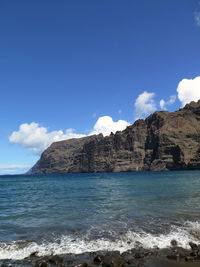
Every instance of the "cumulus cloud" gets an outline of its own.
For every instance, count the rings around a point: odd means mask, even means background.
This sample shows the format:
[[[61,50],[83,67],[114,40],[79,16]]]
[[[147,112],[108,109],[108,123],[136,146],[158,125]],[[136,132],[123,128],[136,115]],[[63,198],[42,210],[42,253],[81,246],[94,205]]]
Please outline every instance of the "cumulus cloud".
[[[31,165],[17,164],[0,164],[0,174],[16,174],[25,173],[23,172],[28,171],[29,168],[30,170]]]
[[[135,102],[135,119],[143,118],[144,116],[148,115],[156,110],[156,105],[154,99],[155,94],[153,93],[149,93],[145,91],[143,93],[138,96]]]
[[[108,116],[103,116],[99,118],[95,124],[93,129],[90,133],[90,135],[94,134],[98,134],[102,133],[105,136],[109,135],[111,132],[115,133],[117,131],[121,131],[125,129],[126,127],[130,125],[130,123],[124,120],[119,120],[116,122],[113,121],[112,117]]]
[[[200,11],[196,12],[195,13],[195,20],[198,26],[200,26]]]
[[[14,131],[9,138],[10,143],[14,144],[18,144],[23,147],[31,150],[37,154],[39,154],[53,142],[58,141],[64,140],[72,138],[77,138],[86,136],[82,134],[78,134],[74,133],[73,129],[67,129],[65,133],[61,130],[48,132],[47,128],[38,125],[40,124],[33,122],[29,124],[27,123],[21,124],[18,131]]]
[[[182,104],[182,106],[183,106],[188,103],[192,101],[198,101],[200,98],[200,76],[197,77],[193,79],[184,79],[179,82],[177,89],[178,94],[178,98]]]
[[[18,131],[14,131],[9,137],[9,141],[13,144],[17,144],[24,148],[28,149],[39,155],[40,155],[43,150],[47,148],[50,144],[56,141],[66,140],[73,138],[78,138],[86,136],[85,134],[79,134],[75,133],[73,129],[67,129],[64,133],[62,130],[54,131],[49,132],[47,128],[41,126],[35,122],[29,123],[31,124],[25,123],[20,125]],[[120,131],[125,129],[130,123],[123,120],[119,120],[115,123],[112,118],[108,116],[103,116],[98,119],[94,126],[89,135],[102,133],[104,136],[108,135],[112,132]]]
[[[162,100],[164,99],[160,100],[160,108],[164,110],[166,110],[166,106],[171,105],[175,102],[176,98],[176,95],[171,95],[168,101]]]

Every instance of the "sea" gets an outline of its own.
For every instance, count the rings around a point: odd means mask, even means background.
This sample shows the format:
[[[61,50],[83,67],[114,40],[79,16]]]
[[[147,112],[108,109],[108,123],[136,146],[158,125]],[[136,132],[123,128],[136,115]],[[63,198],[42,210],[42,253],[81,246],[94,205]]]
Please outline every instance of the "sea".
[[[168,172],[145,172],[70,174],[36,175],[22,175],[0,176],[0,260],[7,259],[22,259],[37,251],[40,256],[54,254],[78,253],[103,250],[118,250],[122,252],[136,247],[153,248],[162,248],[169,247],[174,239],[184,248],[189,248],[189,241],[200,244],[200,171],[172,171]]]

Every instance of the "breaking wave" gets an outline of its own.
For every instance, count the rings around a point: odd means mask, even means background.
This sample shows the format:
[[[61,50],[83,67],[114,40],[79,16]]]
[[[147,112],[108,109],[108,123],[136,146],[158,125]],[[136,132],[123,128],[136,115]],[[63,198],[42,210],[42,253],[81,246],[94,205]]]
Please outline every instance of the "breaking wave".
[[[171,240],[175,239],[177,241],[178,245],[184,248],[189,249],[189,242],[191,241],[196,243],[200,243],[200,222],[191,222],[187,221],[182,227],[178,227],[172,226],[170,231],[166,234],[161,234],[157,235],[143,231],[137,232],[129,231],[125,234],[121,235],[117,238],[109,239],[102,238],[95,240],[91,240],[86,236],[83,238],[77,238],[75,239],[69,236],[63,236],[50,242],[46,241],[40,243],[28,241],[15,241],[4,243],[0,243],[0,259],[23,259],[29,256],[34,252],[38,252],[38,256],[44,256],[52,254],[66,254],[71,253],[78,254],[86,252],[98,251],[102,250],[107,251],[117,250],[123,252],[133,248],[143,247],[148,249],[157,247],[161,249],[163,248],[170,247]]]

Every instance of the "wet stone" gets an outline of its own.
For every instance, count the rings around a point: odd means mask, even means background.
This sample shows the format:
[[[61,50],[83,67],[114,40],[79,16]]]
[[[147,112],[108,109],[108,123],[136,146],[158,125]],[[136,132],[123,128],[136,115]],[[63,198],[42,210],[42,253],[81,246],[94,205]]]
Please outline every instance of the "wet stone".
[[[88,267],[88,264],[87,263],[84,263],[76,265],[76,267]]]
[[[121,257],[119,253],[112,253],[114,254],[109,254],[105,256],[102,263],[102,267],[124,267],[126,264],[125,260]]]
[[[173,254],[175,255],[171,254],[173,255],[167,255],[167,258],[170,260],[179,261],[179,254]]]
[[[137,262],[136,261],[134,257],[130,255],[128,256],[127,256],[124,258],[127,264],[132,266],[133,265]]]
[[[67,259],[66,264],[69,265],[73,264],[73,261],[72,260],[68,260]]]
[[[37,257],[38,255],[38,251],[34,251],[36,252],[31,253],[29,257]]]
[[[101,255],[97,255],[94,259],[94,261],[93,259],[94,264],[99,265],[102,261],[103,257]]]
[[[63,258],[60,257],[60,256],[54,255],[56,256],[52,256],[49,260],[49,262],[56,265],[56,264],[63,263]]]
[[[35,267],[48,267],[48,263],[44,261],[42,262],[36,262]]]
[[[9,264],[3,262],[1,265],[1,267],[11,267],[11,265],[7,265]]]
[[[174,239],[172,240],[171,241],[171,245],[172,247],[176,247],[178,245],[176,240]]]
[[[192,250],[194,251],[198,251],[198,248],[197,244],[193,243],[194,242],[189,242],[189,244]]]
[[[197,252],[194,252],[194,251],[190,253],[190,256],[195,257],[197,257]]]
[[[134,257],[135,259],[139,259],[145,257],[143,255],[139,253],[135,253]]]
[[[194,261],[194,257],[190,256],[186,256],[185,259],[185,261]]]

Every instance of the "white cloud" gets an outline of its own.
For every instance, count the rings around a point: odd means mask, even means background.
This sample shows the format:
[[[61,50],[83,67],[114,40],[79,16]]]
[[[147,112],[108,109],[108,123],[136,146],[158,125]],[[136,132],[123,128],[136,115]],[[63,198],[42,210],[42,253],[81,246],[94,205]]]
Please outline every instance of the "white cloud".
[[[138,96],[135,102],[135,119],[143,118],[144,116],[148,115],[156,110],[156,105],[154,99],[155,94],[153,93],[149,93],[145,91],[143,93]]]
[[[40,126],[37,122],[31,122],[30,124],[26,123],[20,125],[18,130],[13,132],[9,137],[9,141],[13,144],[17,144],[24,148],[28,149],[39,155],[41,152],[54,142],[74,138],[79,138],[87,135],[83,134],[75,133],[73,129],[67,129],[64,133],[62,130],[54,131],[50,131],[45,127]],[[200,76],[193,79],[184,79],[179,82],[177,89],[178,94],[178,98],[183,106],[187,103],[193,101],[198,101],[200,98]],[[121,131],[131,124],[124,120],[113,121],[112,117],[108,116],[99,117],[89,135],[102,133],[105,136],[109,135],[112,132]],[[142,118],[148,115],[156,110],[156,104],[154,99],[155,95],[153,92],[144,92],[138,96],[134,104],[135,108],[135,119]],[[161,109],[166,109],[166,106],[173,104],[176,99],[176,95],[170,96],[168,102],[161,98],[160,103]],[[12,170],[16,170],[22,168],[22,166],[18,169],[17,165],[11,165],[7,166],[0,165],[0,174],[2,168],[6,172]],[[118,114],[122,114],[122,111],[118,109]],[[91,116],[96,118],[96,112]]]
[[[198,26],[200,26],[200,12],[195,12],[195,20]]]
[[[30,167],[30,165],[20,164],[0,164],[0,169],[8,169],[6,168],[11,169],[19,169],[26,168]]]
[[[171,95],[170,98],[167,103],[169,104],[167,105],[169,105],[173,104],[176,100],[176,95]]]
[[[25,123],[20,125],[18,131],[14,131],[9,137],[9,141],[13,144],[17,144],[24,148],[26,148],[32,151],[38,155],[52,143],[56,141],[65,140],[73,138],[78,138],[86,136],[85,134],[79,134],[75,133],[73,129],[66,129],[65,133],[61,130],[48,132],[47,128],[41,126],[37,123],[33,122],[29,124]],[[89,135],[102,133],[104,136],[108,135],[112,132],[120,131],[125,129],[130,123],[123,120],[119,120],[115,123],[110,116],[103,116],[98,119]]]
[[[14,131],[9,138],[10,143],[17,144],[25,148],[27,148],[31,150],[37,154],[39,154],[53,142],[73,138],[77,138],[86,136],[82,134],[78,134],[74,133],[73,129],[67,129],[65,133],[61,130],[57,131],[48,132],[47,128],[39,126],[39,124],[34,122],[33,122],[29,124],[27,123],[21,124],[18,131]]]
[[[27,169],[30,169],[31,165],[17,164],[0,164],[0,174],[18,174],[23,173],[29,170]]]
[[[113,121],[112,117],[108,116],[103,116],[99,118],[95,124],[93,129],[90,133],[89,135],[102,133],[105,136],[109,135],[111,132],[115,133],[117,131],[121,131],[125,129],[126,127],[130,125],[130,123],[124,120],[119,120],[116,122]]]
[[[198,101],[200,98],[200,76],[197,77],[193,79],[184,79],[179,82],[177,89],[178,94],[178,98],[182,104],[182,106],[183,106],[188,103],[192,101]]]
[[[161,109],[165,109],[166,102],[162,99],[161,101],[160,99],[160,105]]]
[[[166,106],[171,105],[175,102],[176,98],[176,95],[171,95],[168,101],[162,100],[164,99],[160,100],[160,108],[164,110],[166,110]]]

